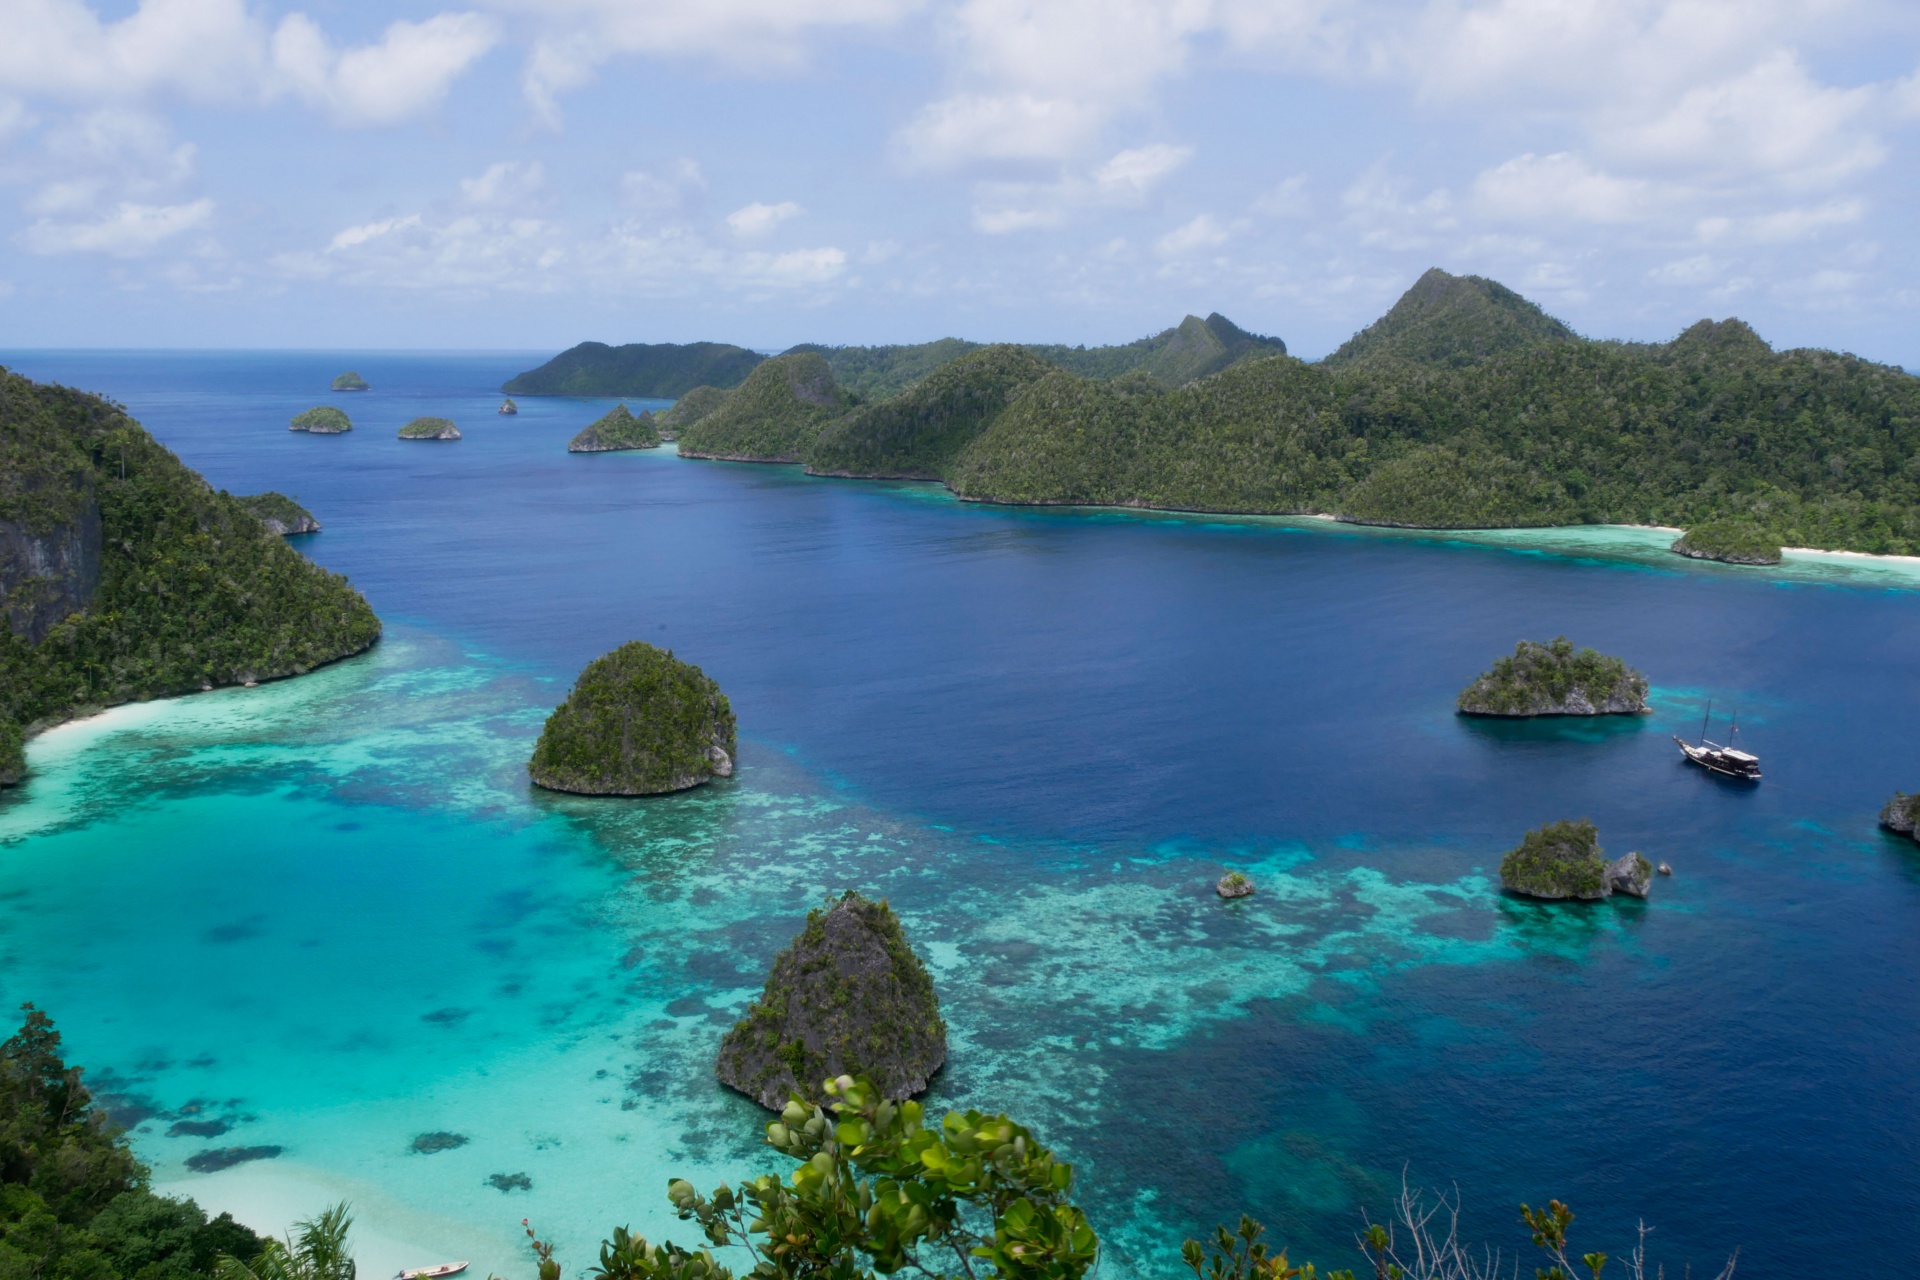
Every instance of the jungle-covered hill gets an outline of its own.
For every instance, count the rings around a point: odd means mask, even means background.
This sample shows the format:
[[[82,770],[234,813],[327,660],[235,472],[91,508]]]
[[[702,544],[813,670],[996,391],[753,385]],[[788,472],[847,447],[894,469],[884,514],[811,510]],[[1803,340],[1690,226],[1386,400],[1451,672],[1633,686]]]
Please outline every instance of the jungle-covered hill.
[[[1012,367],[1005,355],[949,364],[946,379],[778,437],[779,455],[836,475],[933,475],[963,497],[987,502],[1116,505],[1247,513],[1329,513],[1358,522],[1433,528],[1629,523],[1686,526],[1736,519],[1779,543],[1882,553],[1920,553],[1920,377],[1851,356],[1813,349],[1776,352],[1740,320],[1702,321],[1665,344],[1588,341],[1497,282],[1430,270],[1389,313],[1327,360],[1313,365],[1283,355],[1248,359],[1171,390],[1140,366],[1106,381],[1060,368]],[[755,411],[736,403],[728,435],[747,448],[711,452],[752,457]]]
[[[521,373],[504,384],[500,390],[509,395],[676,398],[701,385],[734,388],[765,358],[758,353],[730,344],[703,342],[684,344],[629,344],[616,347],[591,341],[576,345],[537,368]]]
[[[380,636],[380,624],[367,603],[344,579],[313,564],[265,525],[243,500],[213,489],[117,406],[100,398],[0,371],[0,612],[0,782],[18,771],[18,728],[61,720],[83,709],[295,674],[368,647]]]

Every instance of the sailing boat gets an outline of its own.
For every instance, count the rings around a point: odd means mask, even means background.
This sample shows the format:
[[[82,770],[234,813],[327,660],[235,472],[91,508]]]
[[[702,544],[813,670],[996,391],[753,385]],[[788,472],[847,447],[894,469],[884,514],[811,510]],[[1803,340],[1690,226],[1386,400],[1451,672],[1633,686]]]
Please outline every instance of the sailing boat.
[[[1689,744],[1674,734],[1674,740],[1687,760],[1717,774],[1741,780],[1758,781],[1762,778],[1758,757],[1733,745],[1721,745],[1706,738],[1711,716],[1711,702],[1709,700],[1699,745]],[[1737,713],[1731,720],[1730,742],[1738,743]]]

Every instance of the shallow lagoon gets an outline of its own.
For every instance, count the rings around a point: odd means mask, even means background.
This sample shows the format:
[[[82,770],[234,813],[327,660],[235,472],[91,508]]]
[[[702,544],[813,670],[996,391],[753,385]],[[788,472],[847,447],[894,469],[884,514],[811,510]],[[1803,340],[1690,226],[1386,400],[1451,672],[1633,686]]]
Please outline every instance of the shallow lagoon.
[[[1179,1236],[1249,1209],[1325,1264],[1345,1265],[1359,1206],[1381,1207],[1401,1176],[1462,1187],[1475,1235],[1512,1246],[1517,1200],[1570,1199],[1589,1246],[1618,1252],[1643,1213],[1668,1264],[1715,1264],[1732,1245],[1762,1274],[1809,1250],[1859,1272],[1894,1266],[1861,1220],[1919,1204],[1920,848],[1874,830],[1879,802],[1920,782],[1910,728],[1920,667],[1920,601],[1909,566],[1809,556],[1765,572],[1680,561],[1648,530],[1431,536],[1294,521],[975,508],[931,486],[808,480],[794,471],[639,454],[567,456],[563,442],[606,403],[523,399],[518,418],[497,418],[497,387],[527,356],[17,354],[14,368],[114,395],[217,485],[294,493],[328,526],[302,549],[353,578],[390,624],[379,650],[302,680],[122,710],[35,741],[33,784],[0,804],[0,995],[51,1009],[78,1059],[146,1116],[135,1139],[163,1182],[275,1226],[337,1194],[357,1201],[367,1275],[445,1255],[524,1275],[517,1222],[531,1216],[577,1269],[609,1225],[665,1233],[668,1172],[715,1181],[757,1167],[757,1110],[705,1076],[711,1049],[807,906],[849,885],[891,896],[935,970],[955,1039],[934,1103],[1012,1109],[1074,1155],[1112,1266],[1171,1276]],[[542,718],[584,660],[634,636],[669,644],[722,681],[742,721],[742,773],[734,784],[640,805],[530,795],[519,767]],[[1626,657],[1653,679],[1655,714],[1629,723],[1480,724],[1451,715],[1453,693],[1516,639],[1562,633]],[[1676,865],[1651,902],[1556,910],[1500,899],[1487,877],[1525,826],[1590,815],[1610,849],[1641,848]],[[1667,733],[1696,731],[1706,698],[1738,711],[1769,778],[1745,791],[1682,769]],[[293,411],[337,400],[361,428],[335,439],[286,432]],[[186,1159],[218,1146],[280,1146],[279,1157],[197,1174]],[[399,443],[396,425],[426,411],[456,418],[464,441]],[[1249,869],[1262,892],[1227,907],[1208,888],[1224,864]],[[365,397],[318,391],[344,366],[375,384]],[[416,1134],[463,1133],[458,1149],[413,1155]],[[487,1179],[518,1172],[534,1186],[501,1193]]]

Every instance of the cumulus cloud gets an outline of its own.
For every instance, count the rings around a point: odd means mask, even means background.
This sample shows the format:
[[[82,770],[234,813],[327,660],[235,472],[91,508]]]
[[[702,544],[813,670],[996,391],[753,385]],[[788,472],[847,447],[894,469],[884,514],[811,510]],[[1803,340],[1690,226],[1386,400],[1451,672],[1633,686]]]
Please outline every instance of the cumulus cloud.
[[[1121,151],[1096,170],[1093,176],[1095,185],[1102,193],[1123,198],[1143,195],[1184,164],[1193,155],[1193,147],[1153,144]]]
[[[1230,237],[1230,231],[1211,215],[1201,214],[1163,236],[1156,242],[1156,249],[1164,256],[1181,257],[1223,245]]]
[[[480,175],[460,182],[462,197],[470,204],[485,206],[505,205],[519,202],[539,190],[545,183],[545,168],[539,161],[527,162],[499,162],[492,165]]]
[[[284,19],[272,38],[272,62],[283,83],[303,99],[330,112],[338,122],[352,126],[389,125],[411,117],[442,103],[453,81],[496,44],[500,37],[498,24],[487,16],[470,13],[443,13],[419,23],[399,21],[388,26],[379,43],[337,52],[315,22],[298,12]]]
[[[671,210],[680,208],[694,193],[706,190],[707,183],[699,165],[693,160],[683,157],[661,173],[639,170],[626,172],[620,179],[621,201],[630,208],[643,211]]]
[[[1565,219],[1593,223],[1621,223],[1642,219],[1657,211],[1650,198],[1648,182],[1619,178],[1593,168],[1588,162],[1565,151],[1542,157],[1526,153],[1480,174],[1474,182],[1475,199],[1483,211],[1500,220],[1538,222]]]
[[[751,203],[729,214],[725,221],[736,236],[749,239],[763,237],[788,220],[801,216],[805,211],[797,202],[784,201],[777,204]]]
[[[43,219],[26,228],[19,237],[21,245],[32,253],[46,255],[96,253],[123,258],[143,257],[177,236],[205,225],[213,214],[213,200],[204,198],[186,204],[163,206],[124,202],[101,218],[69,223]]]

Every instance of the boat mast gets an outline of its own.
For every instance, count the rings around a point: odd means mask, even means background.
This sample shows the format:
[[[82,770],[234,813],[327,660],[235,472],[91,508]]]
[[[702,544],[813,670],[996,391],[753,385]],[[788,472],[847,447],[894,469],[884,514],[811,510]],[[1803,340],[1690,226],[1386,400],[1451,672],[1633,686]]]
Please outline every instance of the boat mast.
[[[1707,705],[1701,733],[1701,745],[1704,746],[1706,742],[1705,734],[1707,732],[1710,721],[1712,701],[1709,698]]]

